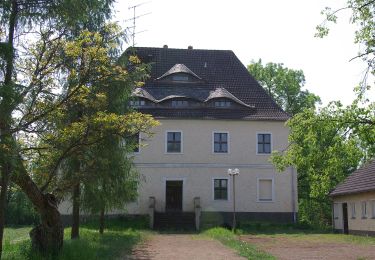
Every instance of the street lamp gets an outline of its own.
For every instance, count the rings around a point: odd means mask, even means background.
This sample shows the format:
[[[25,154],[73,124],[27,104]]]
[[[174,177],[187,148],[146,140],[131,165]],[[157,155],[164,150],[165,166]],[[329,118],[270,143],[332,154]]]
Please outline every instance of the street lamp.
[[[237,168],[233,169],[228,169],[228,175],[231,176],[232,176],[232,180],[233,194],[233,217],[232,230],[234,233],[236,226],[236,219],[235,196],[235,176],[239,175],[239,169]]]

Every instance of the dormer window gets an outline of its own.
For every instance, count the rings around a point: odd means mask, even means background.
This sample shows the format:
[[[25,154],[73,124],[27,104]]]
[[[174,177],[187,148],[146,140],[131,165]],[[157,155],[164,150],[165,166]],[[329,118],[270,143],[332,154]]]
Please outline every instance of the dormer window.
[[[172,78],[173,81],[189,81],[189,77],[186,75],[173,75]]]
[[[133,107],[138,107],[145,106],[145,100],[131,100],[129,103],[130,106]]]
[[[171,105],[172,103],[172,107],[184,107],[188,106],[188,101],[186,100],[172,100]]]
[[[225,100],[221,100],[219,101],[215,101],[215,107],[219,107],[223,108],[226,107],[230,107],[231,105],[231,101]]]

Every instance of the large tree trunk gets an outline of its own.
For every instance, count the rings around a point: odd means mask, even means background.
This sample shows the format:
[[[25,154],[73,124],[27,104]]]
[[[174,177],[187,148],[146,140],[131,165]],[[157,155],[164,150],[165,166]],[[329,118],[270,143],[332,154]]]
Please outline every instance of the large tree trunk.
[[[9,174],[8,169],[2,169],[1,174],[2,175],[1,182],[0,202],[0,259],[2,258],[3,232],[4,234],[5,221],[6,213],[5,213],[7,201],[6,199],[7,197],[7,193],[9,181]]]
[[[11,1],[11,10],[9,18],[8,37],[7,43],[10,51],[5,55],[6,67],[4,78],[4,83],[1,87],[2,89],[2,97],[0,109],[0,136],[0,140],[2,145],[6,144],[12,137],[8,132],[10,127],[11,117],[12,111],[13,113],[14,101],[12,95],[14,93],[12,84],[12,78],[14,67],[14,36],[18,12],[18,5],[16,0]],[[11,171],[11,163],[9,154],[3,154],[4,161],[1,162],[0,169],[2,178],[1,179],[0,209],[0,258],[1,260],[2,253],[3,237],[5,222],[5,210],[7,193]],[[2,153],[7,153],[3,149]]]
[[[34,248],[45,254],[48,253],[56,254],[61,250],[63,243],[63,226],[61,220],[60,214],[57,208],[57,201],[54,195],[50,194],[43,194],[27,173],[23,166],[21,159],[18,159],[17,170],[12,175],[12,181],[18,185],[26,194],[41,215],[41,224],[31,230],[30,235],[33,248]]]
[[[73,191],[72,201],[73,203],[73,210],[72,215],[73,213],[72,219],[73,217],[71,232],[71,239],[74,239],[79,238],[79,234],[80,216],[80,183],[79,183],[74,186]]]
[[[99,233],[102,234],[104,233],[105,219],[105,211],[103,207],[100,212],[100,220]]]

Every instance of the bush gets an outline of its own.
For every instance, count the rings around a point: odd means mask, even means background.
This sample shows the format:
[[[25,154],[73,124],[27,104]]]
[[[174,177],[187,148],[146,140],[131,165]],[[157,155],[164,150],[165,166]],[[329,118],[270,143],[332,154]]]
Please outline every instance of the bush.
[[[5,221],[6,225],[37,225],[40,221],[39,215],[34,208],[32,204],[25,194],[18,190],[10,190],[8,198],[8,203],[6,209],[6,217]]]

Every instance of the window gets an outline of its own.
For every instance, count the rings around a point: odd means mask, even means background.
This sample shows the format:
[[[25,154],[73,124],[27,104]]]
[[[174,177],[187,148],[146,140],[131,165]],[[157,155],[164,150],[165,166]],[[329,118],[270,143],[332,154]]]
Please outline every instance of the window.
[[[188,106],[188,101],[186,100],[172,100],[172,107],[184,107]]]
[[[367,218],[367,203],[368,202],[364,201],[361,203],[362,217],[363,218]]]
[[[224,133],[214,132],[213,141],[213,149],[214,153],[228,153],[228,133]]]
[[[258,201],[261,202],[272,202],[273,200],[273,179],[258,179]]]
[[[214,179],[214,200],[228,200],[228,179]]]
[[[189,79],[189,77],[185,75],[175,75],[171,78],[175,81],[188,81]]]
[[[230,107],[231,105],[231,101],[225,100],[221,100],[219,101],[215,101],[214,105],[216,106],[214,107]]]
[[[375,218],[375,200],[371,200],[372,210],[372,218]]]
[[[131,147],[131,151],[135,153],[139,153],[140,151],[140,134],[138,133],[134,135],[129,138],[129,143]]]
[[[353,203],[350,203],[351,211],[351,218],[354,219],[356,218],[356,207],[355,202],[351,202]]]
[[[181,153],[182,151],[182,132],[167,132],[167,137],[166,152],[169,153]]]
[[[145,100],[132,100],[129,102],[130,106],[135,107],[145,106]]]
[[[267,133],[261,133],[257,134],[257,153],[260,154],[270,154],[271,152],[271,134]]]
[[[334,219],[338,219],[339,217],[339,205],[338,203],[334,203],[333,207],[333,211]]]

